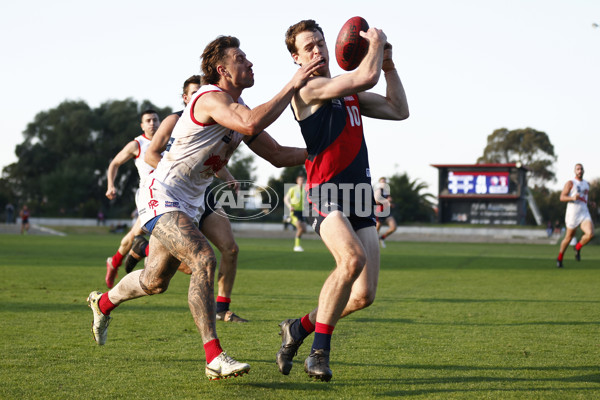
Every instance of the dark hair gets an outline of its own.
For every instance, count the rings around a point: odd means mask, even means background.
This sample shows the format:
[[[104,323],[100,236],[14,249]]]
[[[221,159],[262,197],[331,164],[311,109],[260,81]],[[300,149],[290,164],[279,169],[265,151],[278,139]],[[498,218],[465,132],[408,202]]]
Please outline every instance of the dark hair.
[[[201,79],[200,75],[194,75],[186,79],[186,80],[183,85],[183,93],[181,94],[185,95],[187,92],[189,85],[193,84],[197,84],[200,85],[201,83]]]
[[[289,27],[286,33],[285,37],[285,41],[288,51],[292,54],[296,53],[297,49],[295,44],[297,35],[305,31],[315,32],[318,31],[324,36],[323,30],[321,28],[314,20],[310,19],[311,20],[303,20]]]
[[[220,76],[217,70],[218,65],[224,61],[226,54],[226,50],[230,48],[239,48],[240,42],[236,37],[230,36],[219,36],[207,45],[201,56],[202,83],[207,84],[216,84],[220,81]]]
[[[150,114],[154,114],[158,115],[158,112],[153,109],[147,109],[141,113],[141,115],[140,119],[143,119],[144,115]]]

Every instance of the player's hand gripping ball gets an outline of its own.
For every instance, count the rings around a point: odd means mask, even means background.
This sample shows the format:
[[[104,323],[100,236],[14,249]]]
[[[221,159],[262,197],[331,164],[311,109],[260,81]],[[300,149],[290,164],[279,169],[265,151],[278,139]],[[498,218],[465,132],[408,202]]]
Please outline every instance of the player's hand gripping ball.
[[[359,31],[366,31],[370,28],[367,22],[363,17],[356,16],[348,20],[342,27],[337,38],[335,48],[336,59],[339,66],[346,71],[351,71],[357,67],[365,56],[368,49],[368,41],[360,36]]]

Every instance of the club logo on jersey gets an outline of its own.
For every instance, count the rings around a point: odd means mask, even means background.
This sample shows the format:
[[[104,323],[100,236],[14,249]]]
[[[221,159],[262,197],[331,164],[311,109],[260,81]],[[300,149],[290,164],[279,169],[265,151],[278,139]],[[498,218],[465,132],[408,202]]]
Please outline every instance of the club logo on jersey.
[[[203,165],[208,167],[200,172],[202,174],[207,174],[213,175],[227,164],[228,159],[222,159],[220,155],[211,155],[204,163]]]
[[[158,207],[159,203],[157,200],[153,199],[148,202],[148,206],[150,209],[154,209],[154,208]]]
[[[342,108],[342,103],[340,99],[333,99],[331,100],[333,107],[338,108]]]

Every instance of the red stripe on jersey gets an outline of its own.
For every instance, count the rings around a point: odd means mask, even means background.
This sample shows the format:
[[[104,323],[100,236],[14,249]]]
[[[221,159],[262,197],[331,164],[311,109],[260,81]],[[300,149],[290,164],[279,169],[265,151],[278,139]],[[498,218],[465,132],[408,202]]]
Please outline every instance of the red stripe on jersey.
[[[134,140],[136,143],[138,147],[138,154],[135,156],[136,160],[141,154],[141,145],[139,141],[138,140]]]
[[[311,161],[307,159],[305,165],[307,172],[307,188],[327,182],[348,167],[354,160],[361,149],[363,138],[362,119],[356,121],[354,116],[350,115],[349,107],[353,106],[358,107],[357,97],[354,97],[354,101],[345,102],[346,111],[346,124],[343,130],[337,138],[323,151],[319,154]],[[360,116],[360,112],[356,113]]]
[[[223,91],[214,90],[210,90],[212,91],[207,91],[200,94],[196,97],[194,99],[191,105],[190,110],[190,116],[192,121],[196,124],[200,126],[207,126],[214,125],[217,123],[205,124],[198,121],[197,121],[194,115],[194,111],[195,105],[198,99],[203,95],[207,93],[216,92],[221,92]]]

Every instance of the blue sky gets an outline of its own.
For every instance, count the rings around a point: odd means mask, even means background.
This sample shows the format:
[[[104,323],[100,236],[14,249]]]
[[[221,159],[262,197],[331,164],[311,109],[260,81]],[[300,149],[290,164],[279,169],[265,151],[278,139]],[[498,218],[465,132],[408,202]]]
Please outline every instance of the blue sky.
[[[558,180],[551,186],[558,189],[573,176],[573,164],[583,162],[588,180],[600,177],[598,157],[600,146],[600,28],[592,28],[593,22],[600,23],[600,2],[596,0],[414,1],[327,1],[313,4],[270,1],[211,3],[196,1],[106,1],[99,3],[60,0],[52,2],[3,2],[0,6],[0,49],[3,56],[0,84],[1,134],[0,167],[16,161],[13,148],[24,140],[21,133],[38,112],[53,108],[65,99],[86,101],[93,108],[110,99],[148,99],[158,105],[180,109],[180,86],[187,77],[199,72],[199,57],[204,46],[221,33],[239,36],[242,48],[254,64],[256,84],[242,95],[250,107],[268,101],[293,75],[295,68],[282,40],[288,26],[302,19],[313,18],[323,27],[332,59],[337,31],[349,17],[359,15],[385,32],[394,47],[394,58],[407,92],[412,117],[402,123],[364,119],[373,177],[405,172],[429,184],[431,193],[437,193],[437,171],[431,164],[474,163],[484,150],[487,136],[498,128],[518,129],[528,127],[547,132],[559,157],[555,167]],[[300,130],[288,109],[267,131],[283,144],[303,146]],[[270,176],[279,176],[279,171],[260,159],[257,163],[258,182],[264,184]],[[341,73],[334,60],[330,64],[333,75]],[[372,90],[385,93],[381,83]]]

